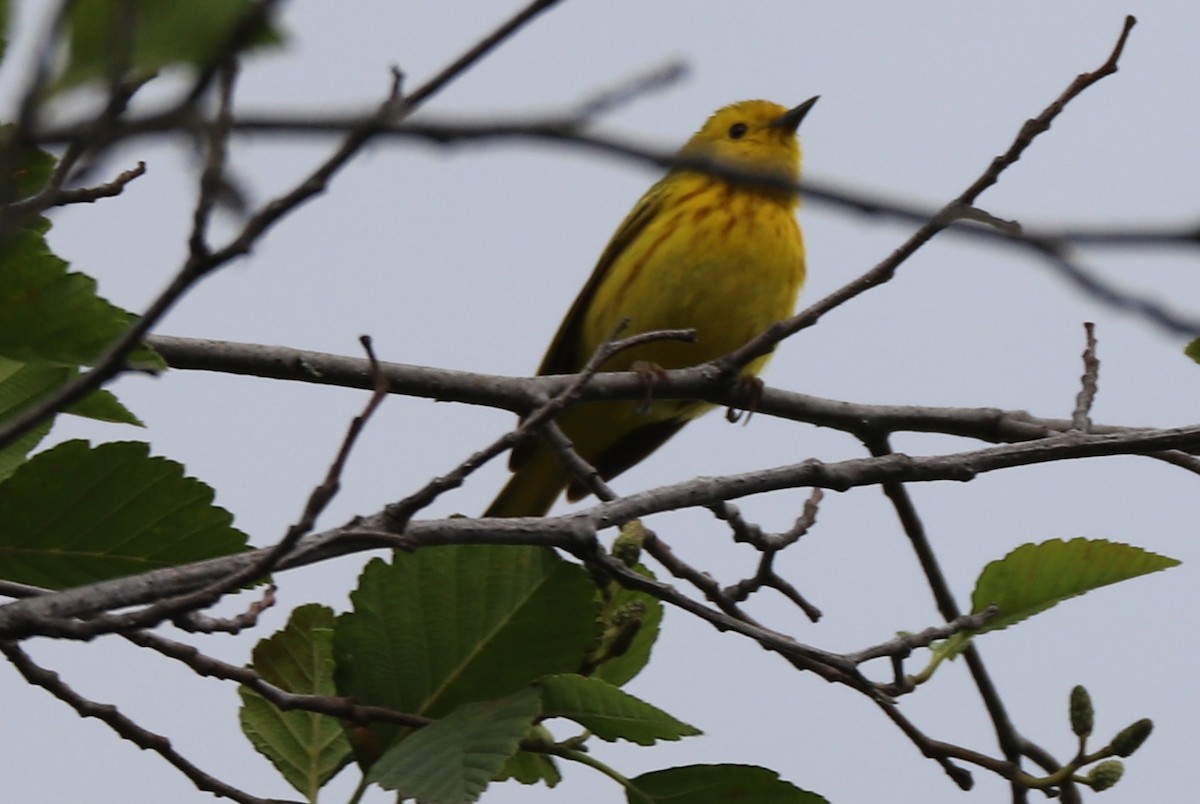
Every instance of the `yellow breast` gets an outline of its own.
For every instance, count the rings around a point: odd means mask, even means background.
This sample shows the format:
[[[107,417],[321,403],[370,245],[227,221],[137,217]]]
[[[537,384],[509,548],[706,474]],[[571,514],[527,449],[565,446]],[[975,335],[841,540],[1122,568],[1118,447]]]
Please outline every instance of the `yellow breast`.
[[[694,175],[682,180],[676,175],[654,217],[629,247],[617,258],[585,318],[582,339],[590,350],[607,338],[622,319],[630,319],[625,335],[662,329],[695,328],[696,343],[656,343],[615,356],[603,370],[625,370],[635,361],[646,361],[668,368],[680,368],[714,359],[736,349],[773,323],[791,314],[804,277],[803,245],[791,198],[732,185],[712,177]],[[749,373],[758,373],[766,358],[748,366]]]

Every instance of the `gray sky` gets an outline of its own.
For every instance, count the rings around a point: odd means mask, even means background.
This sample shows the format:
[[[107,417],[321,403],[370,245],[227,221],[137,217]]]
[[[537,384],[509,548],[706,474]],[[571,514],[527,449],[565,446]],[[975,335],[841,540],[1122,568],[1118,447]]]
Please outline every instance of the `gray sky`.
[[[808,176],[935,207],[957,195],[1076,74],[1101,64],[1129,12],[1140,17],[1117,73],[1082,96],[980,202],[990,212],[1028,224],[1184,223],[1197,215],[1200,9],[1184,3],[719,3],[567,0],[445,91],[421,114],[472,119],[559,111],[644,70],[681,58],[692,68],[685,82],[612,113],[601,128],[669,148],[681,143],[717,105],[756,96],[790,104],[821,94],[802,131]],[[247,258],[204,282],[161,326],[162,333],[261,342],[358,355],[357,335],[370,332],[384,360],[516,375],[531,371],[611,232],[655,175],[645,167],[570,149],[511,144],[449,149],[390,142],[372,147],[321,197],[285,221]],[[978,643],[1020,730],[1064,759],[1073,752],[1065,705],[1072,684],[1085,683],[1097,704],[1097,741],[1146,715],[1157,728],[1104,802],[1180,801],[1199,746],[1195,632],[1170,613],[1195,604],[1200,504],[1192,475],[1145,459],[1115,458],[999,472],[967,484],[933,483],[910,489],[963,606],[982,566],[1024,542],[1080,536],[1126,541],[1184,560],[1183,567],[1090,594]],[[895,278],[783,345],[765,375],[769,385],[856,402],[1003,407],[1067,417],[1077,390],[1085,319],[1097,322],[1102,366],[1094,418],[1101,423],[1165,426],[1195,423],[1200,370],[1181,356],[1182,341],[1082,297],[1021,252],[945,237],[920,251]],[[628,690],[704,729],[706,736],[648,749],[596,745],[595,754],[626,774],[697,762],[758,763],[838,802],[919,801],[1005,800],[1004,784],[981,770],[967,798],[863,698],[799,673],[753,644],[671,611],[651,665]],[[143,439],[211,485],[256,544],[271,543],[295,519],[365,397],[360,392],[173,371],[160,379],[126,378],[115,389],[149,430],[63,422],[54,438]],[[413,87],[503,20],[518,3],[363,2],[347,5],[298,0],[286,5],[289,48],[248,62],[239,91],[242,110],[354,111],[382,99],[391,63],[401,65]],[[817,527],[779,566],[826,615],[818,626],[767,594],[749,608],[772,626],[816,646],[851,651],[939,621],[906,540],[877,489],[827,495]],[[89,645],[34,643],[31,652],[86,695],[115,703],[211,773],[264,797],[292,792],[238,732],[235,691],[110,638]],[[146,801],[210,801],[170,767],[21,682],[6,665],[0,671],[10,735],[0,766],[13,802],[125,802],[133,789]],[[150,171],[120,198],[57,213],[51,244],[115,302],[136,311],[163,286],[183,256],[197,159],[181,148],[137,144],[109,166],[114,173],[144,158]],[[456,464],[513,423],[502,412],[391,398],[372,422],[323,525],[374,511]],[[614,483],[618,492],[816,458],[829,462],[863,455],[859,444],[842,434],[757,417],[745,428],[711,415]],[[801,210],[811,274],[801,305],[822,297],[883,259],[913,229],[810,204]],[[996,754],[987,721],[960,662],[903,702],[903,711],[931,736]],[[1194,253],[1126,250],[1084,253],[1085,262],[1118,284],[1195,311],[1200,292]],[[284,575],[279,604],[255,635],[205,640],[204,650],[237,663],[298,604],[318,599],[342,610],[364,557]],[[704,513],[656,517],[650,524],[686,559],[730,582],[751,571],[754,559]],[[240,140],[232,162],[258,202],[291,185],[330,148],[330,144]],[[569,767],[559,790],[493,787],[486,802],[623,801],[621,789],[584,767]],[[481,512],[504,479],[499,461],[429,509],[429,516]],[[738,502],[750,517],[781,530],[796,516],[804,495],[791,491]],[[955,438],[898,437],[896,448],[921,455],[971,447]],[[26,51],[16,50],[0,72],[0,95],[9,111]],[[345,800],[353,781],[346,772],[326,800]]]

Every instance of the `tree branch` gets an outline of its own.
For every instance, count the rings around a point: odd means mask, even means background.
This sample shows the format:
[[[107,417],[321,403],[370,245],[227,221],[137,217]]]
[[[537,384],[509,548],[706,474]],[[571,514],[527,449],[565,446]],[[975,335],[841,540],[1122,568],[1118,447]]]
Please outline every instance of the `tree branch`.
[[[73,708],[80,716],[96,718],[107,725],[121,737],[132,742],[140,748],[156,753],[181,772],[200,790],[244,804],[299,804],[298,802],[259,798],[225,783],[201,770],[176,751],[172,746],[168,738],[145,729],[119,711],[115,706],[97,703],[75,692],[56,674],[37,664],[15,644],[0,641],[0,650],[27,681],[44,689]]]
[[[1035,440],[1073,429],[1071,419],[1035,417],[1025,411],[979,408],[860,404],[765,387],[754,412],[831,428],[858,435],[866,428],[875,433],[924,432],[960,436],[993,443]],[[369,360],[287,347],[152,335],[146,341],[175,369],[208,371],[370,390],[373,382]],[[519,413],[537,408],[539,401],[556,395],[578,380],[579,374],[519,378],[385,362],[379,365],[392,393],[499,408]],[[657,400],[701,400],[719,405],[740,405],[739,389],[729,389],[706,365],[692,368],[666,371],[660,376],[647,377],[634,372],[603,373],[592,377],[579,389],[579,401],[644,399],[648,389]],[[1091,433],[1143,433],[1147,429],[1099,424],[1092,427]]]
[[[53,414],[79,401],[121,372],[126,358],[144,337],[197,281],[236,258],[243,256],[277,222],[313,197],[324,191],[330,181],[382,128],[399,120],[458,76],[541,11],[555,4],[559,0],[536,0],[405,99],[400,98],[400,75],[395,72],[390,93],[374,114],[346,135],[340,147],[292,190],[269,202],[247,219],[239,233],[222,248],[210,252],[207,248],[197,251],[195,235],[191,253],[169,284],[125,333],[101,355],[93,367],[0,426],[0,445],[8,444]],[[274,0],[263,0],[247,18],[257,26],[274,5]],[[231,121],[219,119],[214,128],[223,138],[230,128]],[[195,219],[201,222],[205,205],[203,192]],[[115,137],[104,141],[107,146],[116,141]],[[31,134],[26,139],[33,141],[39,138]],[[227,101],[231,83],[224,92]],[[112,126],[120,125],[114,116]],[[217,113],[223,119],[227,111]],[[215,167],[210,157],[209,169]]]
[[[810,461],[733,475],[698,479],[653,489],[562,516],[495,519],[414,520],[399,534],[391,530],[385,513],[359,518],[346,526],[306,537],[277,566],[280,571],[342,555],[406,544],[426,547],[453,544],[528,544],[558,547],[578,556],[595,550],[597,529],[660,512],[713,504],[717,501],[790,488],[813,487],[841,490],[890,482],[969,481],[980,474],[1020,466],[1109,455],[1146,454],[1168,449],[1200,450],[1200,424],[1189,427],[1156,429],[1120,433],[1064,434],[1028,442],[964,452],[915,457],[900,453],[828,464]],[[21,600],[0,606],[0,639],[21,639],[35,634],[87,639],[106,630],[70,619],[115,608],[142,605],[204,586],[261,559],[262,549],[62,591],[34,600]]]

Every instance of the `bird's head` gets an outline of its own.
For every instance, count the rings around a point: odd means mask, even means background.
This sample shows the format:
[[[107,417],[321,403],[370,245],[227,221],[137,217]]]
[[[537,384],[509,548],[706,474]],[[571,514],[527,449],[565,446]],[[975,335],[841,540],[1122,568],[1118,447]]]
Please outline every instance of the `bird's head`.
[[[777,173],[793,181],[799,178],[801,152],[796,132],[801,121],[818,99],[814,97],[791,109],[766,100],[740,101],[717,110],[691,138],[680,152],[680,156],[707,158],[724,165],[749,171]]]

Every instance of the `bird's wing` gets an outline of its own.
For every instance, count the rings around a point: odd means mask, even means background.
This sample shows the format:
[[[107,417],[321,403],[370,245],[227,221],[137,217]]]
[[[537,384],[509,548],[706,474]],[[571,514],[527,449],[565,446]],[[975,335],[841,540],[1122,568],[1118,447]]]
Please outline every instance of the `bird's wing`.
[[[628,215],[609,242],[597,263],[592,274],[567,313],[549,347],[537,372],[540,375],[576,373],[591,355],[582,353],[581,332],[585,315],[599,288],[611,271],[612,265],[655,217],[661,206],[661,181],[647,192]],[[527,461],[537,448],[537,440],[532,439],[516,445],[510,454],[509,465],[514,472]]]
[[[609,480],[642,461],[675,434],[688,422],[687,417],[649,422],[627,433],[592,459],[591,463],[603,479]],[[567,499],[573,503],[592,492],[577,478],[571,477],[567,485]]]
[[[592,355],[582,353],[581,330],[586,312],[592,304],[598,290],[610,273],[613,265],[619,257],[657,215],[663,202],[660,182],[648,191],[629,214],[617,230],[601,255],[592,274],[567,313],[548,349],[538,370],[539,375],[576,373]]]

